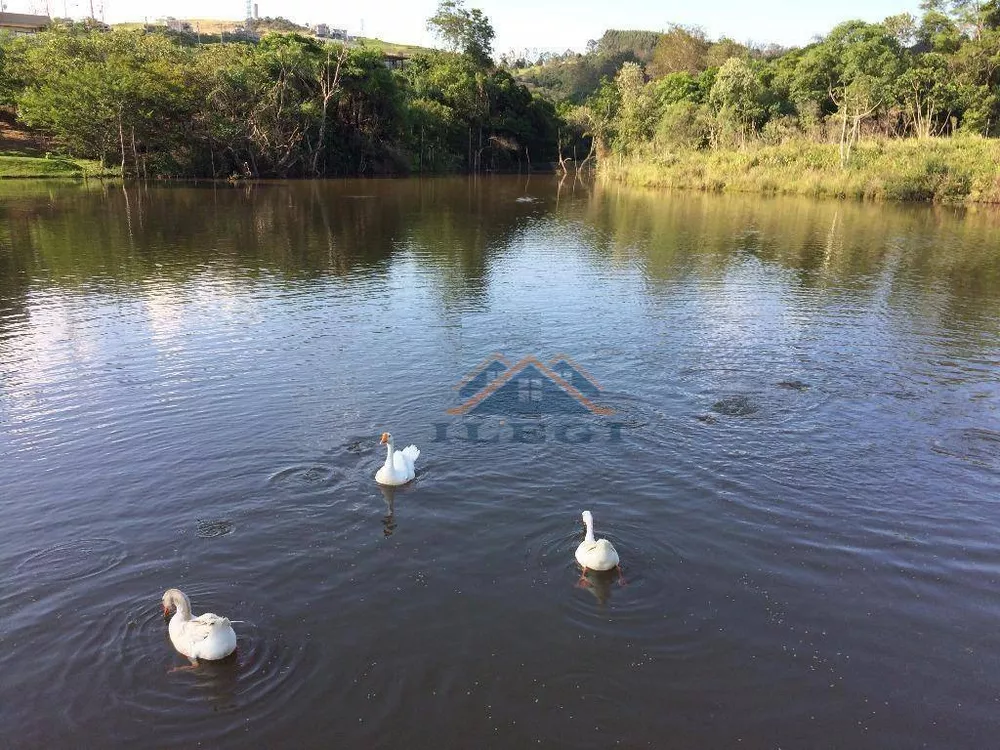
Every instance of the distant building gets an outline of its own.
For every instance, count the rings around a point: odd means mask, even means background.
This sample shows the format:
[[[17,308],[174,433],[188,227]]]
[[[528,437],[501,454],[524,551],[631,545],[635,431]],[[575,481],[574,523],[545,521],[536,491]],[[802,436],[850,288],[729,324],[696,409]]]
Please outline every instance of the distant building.
[[[194,30],[189,22],[184,20],[171,17],[157,20],[158,25],[166,26],[169,30],[177,32],[191,32]]]
[[[319,24],[311,28],[313,33],[316,37],[344,41],[349,41],[349,36],[346,29],[341,29],[331,28],[326,24]]]
[[[37,33],[43,30],[51,23],[51,19],[47,16],[0,12],[0,32],[7,32],[16,35],[28,35]]]

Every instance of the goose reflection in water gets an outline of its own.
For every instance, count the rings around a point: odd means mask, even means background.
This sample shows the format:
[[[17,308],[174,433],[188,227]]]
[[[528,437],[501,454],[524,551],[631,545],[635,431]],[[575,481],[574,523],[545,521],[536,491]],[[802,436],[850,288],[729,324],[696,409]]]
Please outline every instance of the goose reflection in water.
[[[397,526],[394,516],[394,509],[395,495],[401,489],[397,487],[382,485],[377,485],[383,496],[386,506],[387,514],[382,518],[383,534],[386,538],[390,536],[395,532]]]
[[[216,711],[230,710],[240,705],[241,681],[241,667],[239,657],[235,654],[224,660],[208,663],[200,663],[197,669],[186,674],[194,676],[196,692]]]
[[[618,576],[616,570],[604,571],[589,570],[576,581],[576,587],[584,589],[591,593],[600,605],[605,606],[611,598],[611,594]]]
[[[222,659],[211,661],[200,659],[196,665],[174,666],[166,670],[166,677],[172,682],[193,687],[199,697],[203,698],[213,711],[224,711],[233,709],[239,705],[241,675],[246,667],[246,650],[240,651],[246,645],[240,638],[237,642],[237,650]],[[164,632],[164,639],[169,645],[171,637]]]

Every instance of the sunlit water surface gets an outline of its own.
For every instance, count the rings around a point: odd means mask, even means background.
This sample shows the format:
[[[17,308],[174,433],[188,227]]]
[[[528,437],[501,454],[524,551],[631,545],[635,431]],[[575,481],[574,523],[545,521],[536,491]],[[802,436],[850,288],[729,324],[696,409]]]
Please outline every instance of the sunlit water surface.
[[[1000,219],[990,212],[633,191],[539,178],[144,187],[16,183],[0,192],[0,747],[399,747],[986,747],[995,745],[1000,702]],[[567,355],[602,388],[589,402],[610,414],[460,417],[459,382],[494,353],[509,363]],[[173,585],[189,593],[195,608],[239,619],[236,656],[191,670],[169,644],[158,598]],[[573,557],[585,508],[621,552],[625,576],[580,579]],[[383,430],[421,449],[416,482],[394,493],[373,484]]]

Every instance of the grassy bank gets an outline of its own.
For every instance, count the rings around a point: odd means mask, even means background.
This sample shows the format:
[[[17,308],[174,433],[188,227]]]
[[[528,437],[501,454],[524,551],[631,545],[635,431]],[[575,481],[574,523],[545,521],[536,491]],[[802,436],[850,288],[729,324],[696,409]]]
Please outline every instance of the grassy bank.
[[[118,176],[121,172],[112,168],[102,167],[98,161],[78,160],[60,157],[47,158],[7,154],[0,154],[0,179],[15,178],[45,178],[49,177],[68,178]]]
[[[434,52],[432,49],[420,46],[388,42],[376,38],[364,37],[356,37],[354,41],[358,44],[378,49],[386,54],[410,57],[419,54]]]
[[[612,156],[603,161],[600,170],[601,176],[634,185],[711,191],[754,192],[881,200],[929,201],[959,203],[1000,203],[1000,140],[967,137],[951,139],[869,141],[857,145],[846,170],[840,167],[839,145],[797,141],[771,146],[754,144],[742,150],[704,150],[650,149],[622,159]]]

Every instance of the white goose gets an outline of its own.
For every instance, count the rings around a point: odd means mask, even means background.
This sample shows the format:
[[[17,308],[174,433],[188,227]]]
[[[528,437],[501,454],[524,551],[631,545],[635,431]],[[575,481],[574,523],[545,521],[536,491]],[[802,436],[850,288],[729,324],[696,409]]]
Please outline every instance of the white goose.
[[[168,614],[173,607],[176,611],[169,621],[168,630],[172,644],[182,654],[196,663],[198,659],[217,660],[227,657],[236,649],[237,644],[236,635],[229,619],[209,612],[192,618],[190,601],[186,595],[178,589],[172,588],[165,592],[162,599],[164,614]]]
[[[582,518],[586,528],[586,535],[584,541],[577,547],[575,555],[577,562],[583,567],[583,576],[588,570],[605,571],[617,568],[621,573],[619,556],[611,542],[606,539],[595,539],[593,528],[593,515],[588,509],[582,513]]]
[[[387,444],[387,455],[384,465],[375,473],[375,480],[381,485],[396,486],[405,484],[413,479],[415,475],[414,465],[421,452],[415,445],[410,445],[402,450],[394,450],[393,438],[390,433],[384,432],[381,436],[380,444]]]

